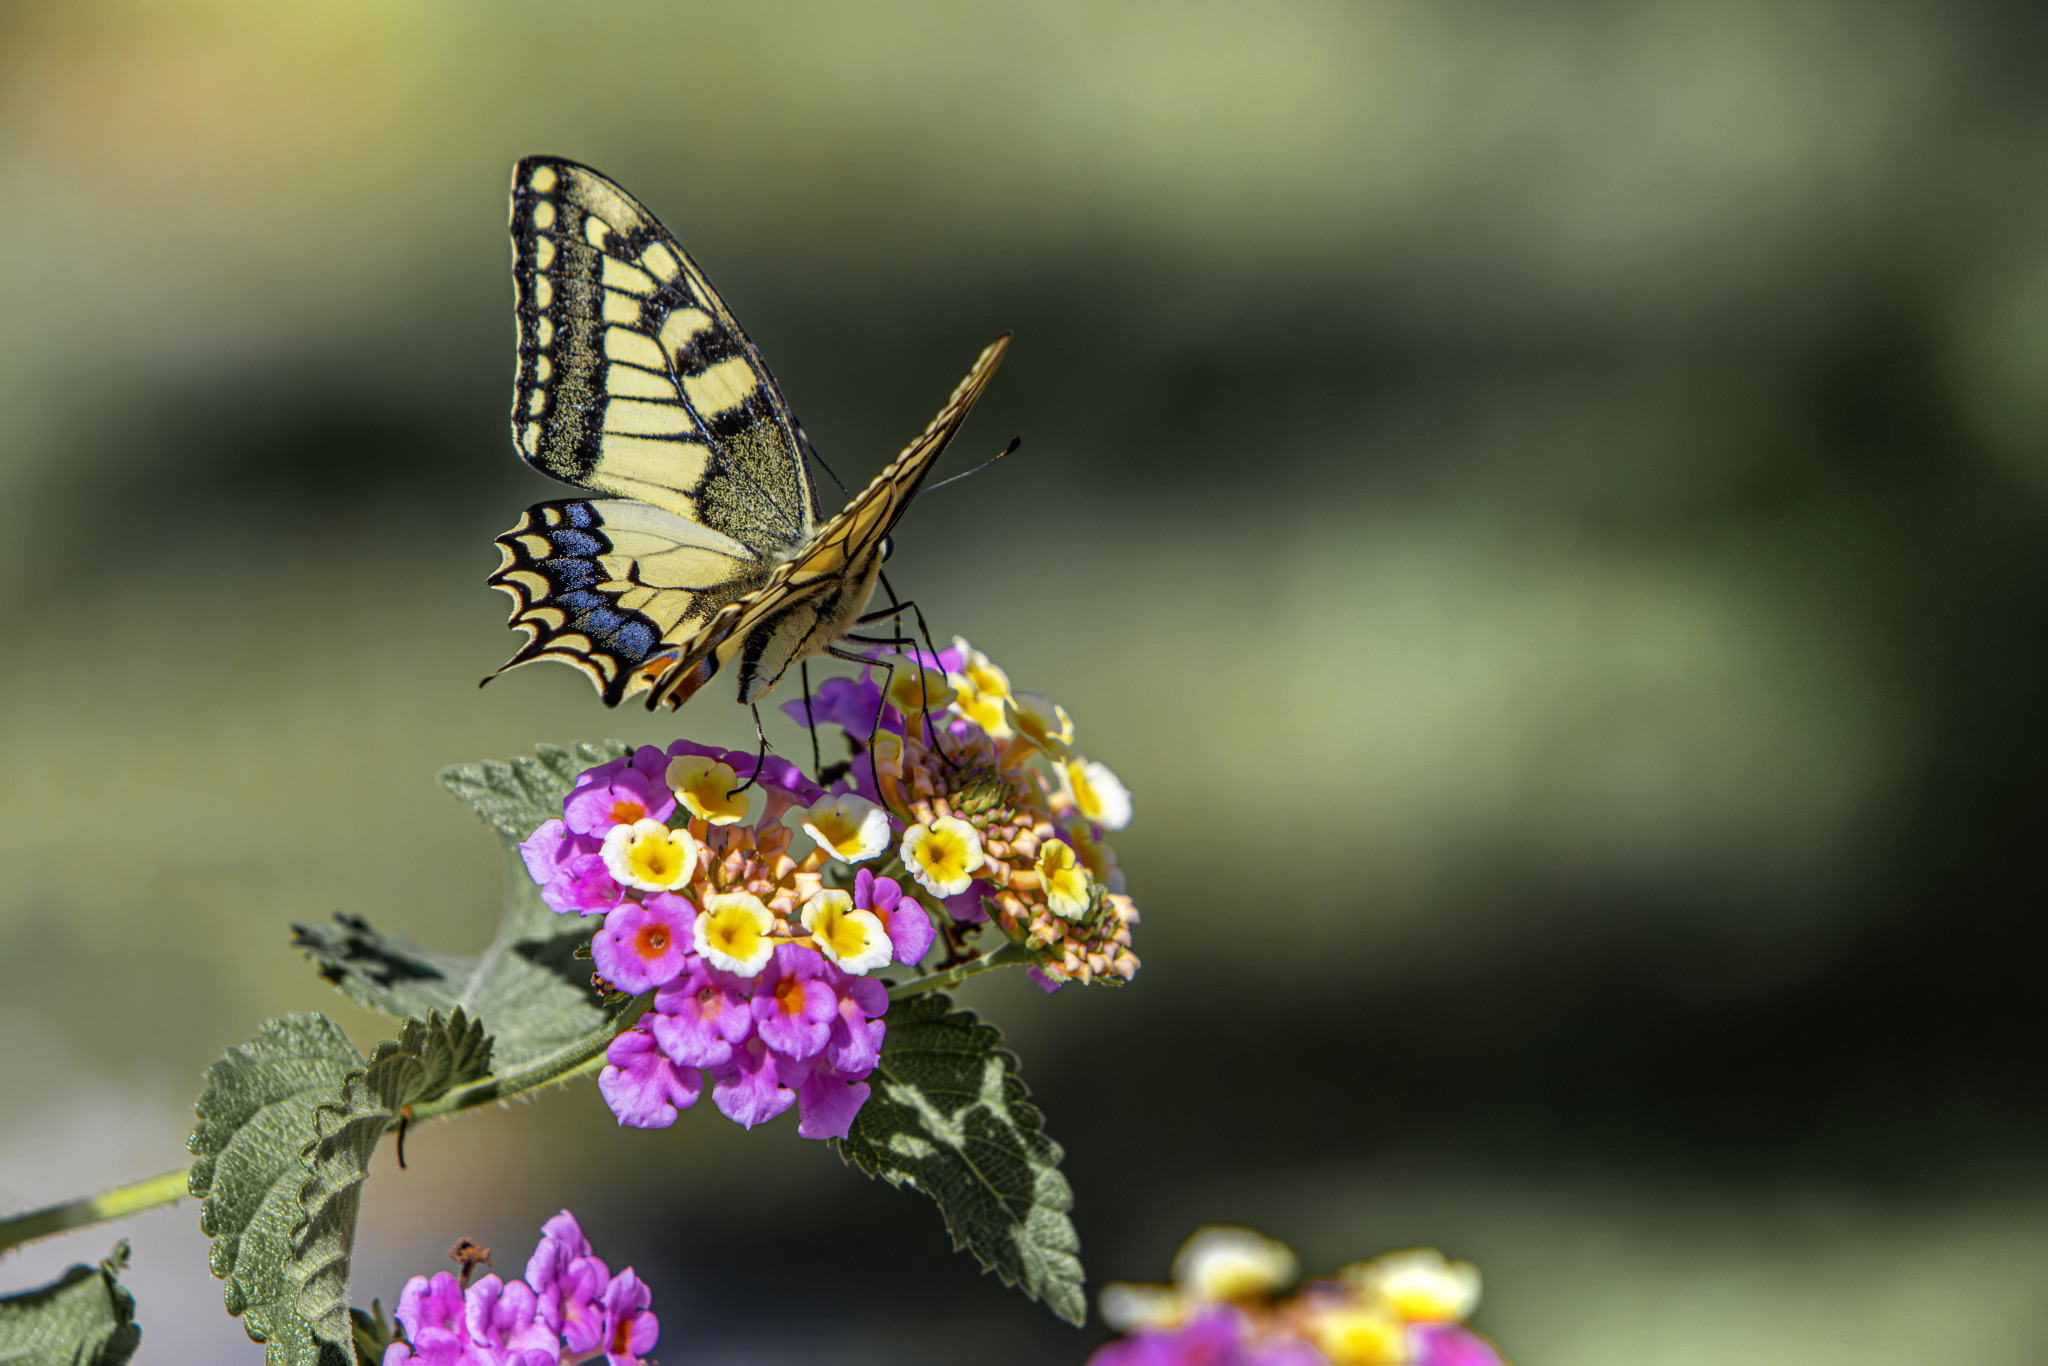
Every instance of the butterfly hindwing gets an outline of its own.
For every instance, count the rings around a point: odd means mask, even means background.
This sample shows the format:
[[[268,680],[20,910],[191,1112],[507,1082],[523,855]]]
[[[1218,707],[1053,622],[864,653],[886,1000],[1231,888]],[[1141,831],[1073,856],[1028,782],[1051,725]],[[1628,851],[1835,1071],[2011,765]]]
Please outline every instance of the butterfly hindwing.
[[[515,446],[536,469],[594,492],[638,499],[721,531],[773,564],[809,542],[818,518],[815,490],[803,459],[796,426],[763,360],[699,269],[654,216],[621,188],[591,169],[558,158],[528,157],[515,167],[511,215],[519,347],[512,422]]]
[[[582,669],[612,706],[671,670],[678,646],[694,637],[724,607],[756,589],[767,573],[738,542],[663,509],[629,499],[593,499],[544,503],[527,510],[519,525],[497,538],[503,562],[489,582],[514,597],[513,625],[528,632],[528,643],[503,667],[510,668],[541,658],[556,659]]]

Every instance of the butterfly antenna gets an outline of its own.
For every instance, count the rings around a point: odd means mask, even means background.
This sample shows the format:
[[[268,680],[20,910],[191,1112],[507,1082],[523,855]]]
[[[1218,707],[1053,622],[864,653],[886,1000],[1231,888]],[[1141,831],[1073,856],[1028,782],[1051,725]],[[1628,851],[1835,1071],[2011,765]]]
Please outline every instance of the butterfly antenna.
[[[749,704],[756,725],[759,748],[755,769],[747,781],[726,794],[729,799],[749,789],[758,783],[769,751],[769,746],[759,713],[757,704]]]
[[[966,478],[985,469],[1018,449],[1021,444],[1021,437],[1016,437],[1004,450],[973,468],[926,487],[923,492],[929,493]]]

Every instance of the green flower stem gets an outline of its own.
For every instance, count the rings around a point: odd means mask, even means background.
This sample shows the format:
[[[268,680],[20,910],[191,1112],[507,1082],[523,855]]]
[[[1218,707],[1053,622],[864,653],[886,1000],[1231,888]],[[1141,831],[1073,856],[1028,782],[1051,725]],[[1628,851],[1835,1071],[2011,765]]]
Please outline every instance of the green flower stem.
[[[515,1067],[452,1090],[439,1097],[410,1107],[410,1122],[415,1123],[446,1116],[495,1101],[505,1100],[550,1085],[562,1084],[602,1067],[604,1056],[611,1041],[632,1027],[651,1005],[655,995],[651,991],[633,999],[606,1026],[567,1045]]]
[[[187,1168],[181,1168],[106,1191],[94,1196],[0,1220],[0,1251],[76,1229],[107,1222],[175,1202],[188,1196]]]
[[[1036,959],[1019,941],[1007,940],[992,951],[981,957],[940,972],[921,977],[891,988],[888,993],[890,1001],[898,1001],[930,990],[953,987],[970,977],[1003,967],[1028,965]]]

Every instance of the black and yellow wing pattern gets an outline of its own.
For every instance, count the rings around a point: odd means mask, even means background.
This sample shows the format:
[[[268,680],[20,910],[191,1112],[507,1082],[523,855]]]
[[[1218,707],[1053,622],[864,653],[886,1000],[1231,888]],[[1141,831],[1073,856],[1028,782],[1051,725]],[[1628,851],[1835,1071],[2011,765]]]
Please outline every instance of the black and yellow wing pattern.
[[[648,707],[678,706],[724,666],[738,659],[740,701],[753,703],[796,661],[826,650],[861,615],[877,578],[887,535],[990,379],[1008,343],[1007,333],[984,351],[937,417],[846,509],[824,526],[798,428],[759,353],[685,251],[645,208],[605,176],[558,157],[528,157],[514,169],[511,216],[519,346],[512,423],[515,447],[533,467],[599,496],[538,504],[497,540],[503,561],[489,582],[514,598],[511,621],[529,640],[498,672],[544,658],[569,663],[589,676],[609,706],[648,691]]]

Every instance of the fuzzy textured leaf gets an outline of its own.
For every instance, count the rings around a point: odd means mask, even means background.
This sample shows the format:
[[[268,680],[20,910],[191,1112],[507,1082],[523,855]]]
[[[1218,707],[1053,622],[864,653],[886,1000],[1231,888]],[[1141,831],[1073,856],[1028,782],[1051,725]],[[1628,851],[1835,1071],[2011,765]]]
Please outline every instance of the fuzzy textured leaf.
[[[314,1120],[318,1136],[304,1154],[308,1176],[298,1199],[305,1218],[293,1228],[290,1278],[300,1286],[295,1307],[319,1340],[352,1347],[357,1334],[350,1315],[349,1276],[362,1190],[377,1144],[404,1107],[434,1098],[488,1074],[492,1041],[458,1007],[446,1022],[436,1012],[426,1021],[408,1020],[401,1040],[378,1043],[365,1069],[348,1073],[338,1096],[316,1106]]]
[[[337,915],[331,925],[294,925],[294,943],[316,961],[319,972],[358,1004],[400,1019],[463,1009],[491,1033],[496,1066],[510,1068],[557,1051],[605,1027],[608,1016],[589,988],[590,967],[572,957],[597,928],[592,920],[555,914],[543,902],[515,846],[545,820],[556,818],[577,772],[632,751],[623,741],[602,741],[565,748],[541,745],[536,756],[450,768],[440,775],[444,785],[496,830],[505,849],[507,898],[495,939],[480,955],[455,955],[425,948],[402,935],[380,932],[361,916]]]
[[[1077,1326],[1086,1319],[1078,1238],[1068,1218],[1072,1190],[1058,1167],[1062,1149],[1042,1131],[1042,1116],[1029,1100],[1014,1054],[1000,1047],[999,1033],[935,992],[893,1003],[886,1017],[887,1035],[879,1062],[868,1080],[872,1090],[845,1140],[836,1141],[842,1157],[870,1176],[923,1191],[937,1202],[956,1248],[968,1249],[988,1269]]]
[[[129,1242],[123,1238],[98,1266],[76,1265],[50,1285],[0,1298],[0,1366],[124,1366],[132,1359],[142,1333],[134,1321],[134,1297],[118,1282],[117,1273],[129,1263]]]
[[[507,762],[489,761],[446,768],[438,776],[442,786],[515,843],[526,840],[545,821],[562,817],[562,804],[579,772],[633,753],[634,746],[622,741],[612,739],[578,743],[568,748],[539,744],[533,756],[518,756]]]
[[[267,1360],[277,1366],[349,1366],[354,1351],[318,1335],[297,1307],[304,1280],[296,1273],[295,1232],[305,1216],[301,1201],[309,1176],[303,1152],[322,1137],[315,1111],[340,1096],[345,1080],[365,1067],[363,1059],[337,1025],[321,1015],[292,1015],[266,1022],[250,1040],[229,1050],[207,1071],[207,1086],[195,1106],[199,1121],[187,1145],[196,1157],[188,1180],[191,1194],[202,1201],[200,1224],[213,1241],[209,1261],[214,1274],[227,1282],[224,1297],[228,1313],[241,1316],[250,1338],[268,1343]]]

